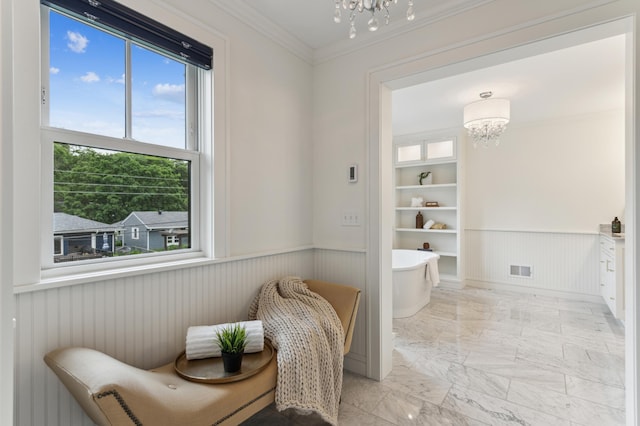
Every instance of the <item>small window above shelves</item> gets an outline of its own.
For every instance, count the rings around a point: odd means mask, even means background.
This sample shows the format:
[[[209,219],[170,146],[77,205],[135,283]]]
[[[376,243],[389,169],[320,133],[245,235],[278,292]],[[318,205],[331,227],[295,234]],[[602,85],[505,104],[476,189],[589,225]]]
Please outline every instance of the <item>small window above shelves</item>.
[[[397,167],[408,166],[418,164],[441,163],[456,160],[456,138],[446,138],[448,139],[425,140],[417,142],[408,142],[395,145],[395,163]]]

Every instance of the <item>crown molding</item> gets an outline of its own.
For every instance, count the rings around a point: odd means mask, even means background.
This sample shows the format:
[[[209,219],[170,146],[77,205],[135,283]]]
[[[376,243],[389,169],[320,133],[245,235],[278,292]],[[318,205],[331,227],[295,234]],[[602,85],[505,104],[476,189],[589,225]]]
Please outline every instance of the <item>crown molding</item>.
[[[359,34],[357,38],[352,40],[347,37],[345,31],[345,39],[321,48],[314,49],[307,45],[275,23],[262,15],[243,1],[207,0],[212,4],[259,32],[263,35],[287,49],[306,62],[313,65],[327,61],[375,44],[385,39],[397,36],[413,30],[427,26],[435,22],[494,1],[495,0],[452,0],[441,3],[430,9],[428,15],[413,21],[399,20],[382,27],[376,33],[364,32]],[[326,17],[330,20],[331,16]]]
[[[270,20],[264,17],[253,8],[241,1],[215,0],[207,0],[212,4],[249,26],[260,33],[288,50],[309,64],[313,64],[313,49],[285,30]]]

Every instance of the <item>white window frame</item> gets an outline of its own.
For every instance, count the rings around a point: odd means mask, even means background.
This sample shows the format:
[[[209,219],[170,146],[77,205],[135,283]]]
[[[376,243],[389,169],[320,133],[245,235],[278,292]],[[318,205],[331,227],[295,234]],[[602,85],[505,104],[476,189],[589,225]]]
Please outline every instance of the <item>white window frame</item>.
[[[187,149],[180,149],[136,141],[130,138],[120,139],[70,130],[48,127],[49,112],[47,95],[49,91],[49,36],[48,7],[41,5],[41,80],[43,97],[41,109],[41,193],[42,197],[41,224],[41,279],[56,279],[77,274],[100,273],[139,266],[147,268],[155,264],[161,267],[169,262],[186,261],[196,258],[213,258],[213,235],[210,221],[200,219],[213,217],[212,193],[213,189],[212,174],[213,131],[212,127],[213,95],[213,71],[207,71],[188,65],[185,78],[187,98],[186,107],[186,133]],[[53,262],[53,249],[51,242],[53,231],[53,142],[57,142],[148,155],[152,155],[190,161],[191,169],[190,205],[191,248],[131,256],[57,264]]]
[[[132,227],[131,229],[132,233],[131,238],[135,240],[139,240],[140,233],[139,232],[139,227]]]

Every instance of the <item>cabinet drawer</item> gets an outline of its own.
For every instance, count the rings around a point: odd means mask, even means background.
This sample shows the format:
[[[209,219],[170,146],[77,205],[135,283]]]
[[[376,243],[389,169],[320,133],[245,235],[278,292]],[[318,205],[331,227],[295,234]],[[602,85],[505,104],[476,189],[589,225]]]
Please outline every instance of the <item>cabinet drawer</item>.
[[[605,273],[615,272],[615,258],[611,256],[605,255],[601,255],[600,260],[600,261],[602,265],[602,269],[601,271]]]
[[[604,255],[605,252],[611,254],[612,256],[615,252],[615,243],[614,241],[607,238],[601,237],[600,242],[601,251]]]

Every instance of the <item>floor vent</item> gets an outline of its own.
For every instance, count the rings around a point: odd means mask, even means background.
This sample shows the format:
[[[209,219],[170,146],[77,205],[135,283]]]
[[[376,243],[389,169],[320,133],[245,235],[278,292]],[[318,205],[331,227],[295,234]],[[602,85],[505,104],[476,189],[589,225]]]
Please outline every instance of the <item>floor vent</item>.
[[[532,278],[532,267],[530,266],[516,265],[510,265],[510,271],[509,275],[512,276],[528,278]]]

